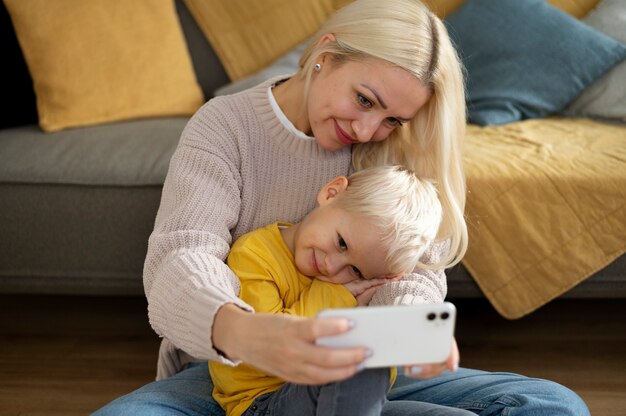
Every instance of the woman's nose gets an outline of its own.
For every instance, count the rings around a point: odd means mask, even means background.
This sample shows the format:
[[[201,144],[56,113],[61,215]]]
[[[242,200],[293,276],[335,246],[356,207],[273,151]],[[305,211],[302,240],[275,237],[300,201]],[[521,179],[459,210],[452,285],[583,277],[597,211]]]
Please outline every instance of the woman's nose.
[[[354,120],[352,124],[352,128],[356,136],[355,139],[361,143],[368,142],[371,140],[378,128],[380,123],[378,119],[373,115],[369,114],[365,114],[359,118]]]

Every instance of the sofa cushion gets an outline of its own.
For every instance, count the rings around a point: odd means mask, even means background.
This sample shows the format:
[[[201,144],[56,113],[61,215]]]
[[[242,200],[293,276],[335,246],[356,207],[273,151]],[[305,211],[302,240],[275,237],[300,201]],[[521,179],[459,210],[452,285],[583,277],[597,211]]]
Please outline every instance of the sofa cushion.
[[[569,105],[565,112],[568,116],[583,116],[616,119],[626,122],[626,61],[622,61],[589,87]],[[604,0],[584,19],[585,23],[626,44],[626,1],[620,0]]]
[[[0,231],[0,292],[19,292],[95,294],[142,294],[141,275],[149,238],[159,204],[162,185],[169,166],[169,162],[188,118],[163,118],[132,121],[45,134],[35,126],[30,126],[0,130]]]
[[[620,61],[626,57],[626,46],[601,33],[541,0],[467,0],[459,10],[446,18],[446,24],[459,50],[467,71],[467,84],[469,121],[481,125],[502,124],[529,118],[539,118],[561,110],[590,84]]]
[[[87,186],[81,185],[0,183],[0,227],[2,234],[0,241],[0,292],[58,293],[71,294],[142,294],[142,269],[146,254],[148,238],[152,230],[161,195],[161,186]]]
[[[0,167],[0,183],[31,183],[90,185],[118,185],[123,186],[146,185],[162,185],[168,168],[170,158],[177,144],[188,118],[160,118],[158,119],[129,121],[76,129],[71,129],[54,133],[44,133],[35,126],[27,126],[0,130]]]
[[[290,75],[296,73],[299,69],[299,60],[301,56],[306,48],[308,42],[305,41],[284,55],[267,67],[258,72],[233,82],[226,84],[215,90],[215,96],[231,94],[241,91],[254,86],[271,78],[282,75]]]
[[[231,80],[238,80],[263,68],[294,47],[316,31],[320,25],[333,9],[333,0],[312,1],[308,0],[266,0],[262,2],[252,2],[248,0],[221,0],[217,1],[195,0],[184,0],[187,6],[216,52],[225,68]]]
[[[279,75],[296,73],[299,68],[298,62],[307,45],[308,40],[301,43],[277,59],[267,66],[252,74],[232,82],[228,83],[219,84],[219,88],[212,90],[212,95],[224,95],[238,92],[258,84],[266,80]],[[550,3],[571,14],[578,16],[583,16],[598,0],[551,0]],[[462,4],[464,0],[426,0],[425,2],[433,12],[442,18],[458,9]],[[335,8],[340,8],[353,0],[334,0],[333,4]]]
[[[202,92],[196,80],[191,61],[177,16],[173,0],[141,1],[111,0],[104,2],[97,0],[56,0],[52,2],[44,0],[4,0],[14,25],[17,36],[34,82],[40,126],[46,131],[56,131],[66,128],[128,119],[159,116],[190,115],[204,102]]]

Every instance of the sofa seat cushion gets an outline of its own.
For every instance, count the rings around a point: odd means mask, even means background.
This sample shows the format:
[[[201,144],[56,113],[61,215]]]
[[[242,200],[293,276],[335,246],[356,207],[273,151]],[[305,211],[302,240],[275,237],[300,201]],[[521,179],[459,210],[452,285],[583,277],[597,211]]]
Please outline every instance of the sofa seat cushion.
[[[29,126],[0,130],[0,183],[32,183],[94,185],[119,185],[123,186],[144,185],[162,185],[170,159],[188,118],[162,118],[115,123],[52,133],[44,133],[36,126]]]
[[[136,121],[44,134],[35,126],[0,130],[0,231],[0,293],[142,294],[142,270],[148,242],[160,201],[162,185],[173,153],[186,122],[186,117]]]

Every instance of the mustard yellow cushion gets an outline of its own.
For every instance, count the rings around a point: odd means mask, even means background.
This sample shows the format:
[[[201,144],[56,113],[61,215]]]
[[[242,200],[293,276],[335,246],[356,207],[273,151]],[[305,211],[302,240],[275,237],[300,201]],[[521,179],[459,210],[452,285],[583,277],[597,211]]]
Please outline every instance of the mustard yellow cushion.
[[[195,76],[180,24],[177,17],[173,0],[4,0],[12,20],[34,84],[40,125],[43,130],[50,132],[68,128],[127,119],[171,115],[190,115],[201,105],[204,99]]]
[[[238,80],[265,67],[314,33],[333,9],[333,0],[265,0],[261,1],[239,0],[184,0],[187,6],[217,54],[231,80]]]
[[[589,11],[595,7],[599,0],[549,0],[548,2],[554,6],[560,9],[577,18],[581,18],[585,16]]]
[[[548,0],[552,5],[566,12],[575,17],[580,18],[584,16],[597,4],[599,0]],[[455,11],[460,7],[464,0],[424,0],[424,3],[428,5],[433,12],[437,14],[441,18],[443,18]]]

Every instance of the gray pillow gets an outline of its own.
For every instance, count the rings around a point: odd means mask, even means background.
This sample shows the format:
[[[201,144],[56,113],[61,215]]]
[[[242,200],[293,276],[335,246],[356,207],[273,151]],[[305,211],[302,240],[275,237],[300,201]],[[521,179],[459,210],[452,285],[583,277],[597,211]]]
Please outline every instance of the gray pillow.
[[[299,59],[306,48],[308,41],[302,43],[280,58],[268,67],[252,75],[225,85],[215,90],[215,96],[231,94],[238,92],[257,85],[266,80],[278,75],[290,75],[296,73],[299,68]]]
[[[626,121],[626,61],[622,61],[605,75],[590,86],[566,108],[565,114],[569,116],[576,116],[608,118]],[[626,44],[626,0],[603,0],[583,20],[588,25]]]

